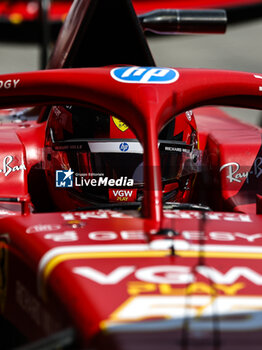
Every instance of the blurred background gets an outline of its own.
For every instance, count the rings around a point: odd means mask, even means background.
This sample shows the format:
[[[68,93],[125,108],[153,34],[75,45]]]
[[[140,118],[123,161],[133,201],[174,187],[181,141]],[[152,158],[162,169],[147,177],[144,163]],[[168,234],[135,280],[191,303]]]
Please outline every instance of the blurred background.
[[[149,43],[157,64],[167,66],[185,67],[206,68],[212,68],[238,70],[253,72],[262,73],[262,19],[242,24],[237,24],[229,26],[225,34],[193,35],[178,35],[174,37],[161,37],[157,36],[149,38]]]
[[[242,24],[237,24],[229,26],[225,34],[187,35],[165,36],[149,36],[148,41],[154,57],[157,64],[161,66],[168,66],[206,68],[229,69],[247,71],[251,72],[262,73],[262,18]],[[0,56],[1,60],[0,69],[1,74],[13,72],[26,71],[34,70],[39,68],[40,47],[35,44],[12,44],[0,42]]]
[[[229,26],[225,34],[211,35],[180,35],[173,37],[150,37],[149,41],[150,47],[157,64],[161,66],[190,67],[188,68],[209,68],[246,71],[249,72],[262,73],[262,37],[262,20],[261,19],[241,24],[237,24]],[[262,125],[262,115],[260,111],[252,110],[229,108],[224,109],[235,117],[247,122],[257,125]]]
[[[261,46],[262,22],[261,18],[241,24],[236,24],[229,26],[225,34],[210,35],[187,35],[165,36],[148,36],[149,45],[155,59],[156,64],[160,66],[207,68],[234,70],[262,73],[262,44]],[[0,69],[0,74],[15,72],[36,70],[40,68],[39,64],[41,52],[40,45],[23,43],[13,44],[0,42],[0,56],[1,60]],[[248,113],[236,111],[236,115],[243,119],[256,124],[260,124],[261,115],[257,111]]]

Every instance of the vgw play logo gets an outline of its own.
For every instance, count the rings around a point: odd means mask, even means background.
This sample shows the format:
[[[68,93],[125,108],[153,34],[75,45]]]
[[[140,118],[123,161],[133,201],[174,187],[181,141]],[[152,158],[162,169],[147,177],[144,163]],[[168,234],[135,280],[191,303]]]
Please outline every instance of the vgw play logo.
[[[149,67],[119,67],[111,70],[111,75],[114,80],[125,83],[132,83],[155,84],[169,84],[175,82],[179,77],[179,72],[174,69],[169,68]]]

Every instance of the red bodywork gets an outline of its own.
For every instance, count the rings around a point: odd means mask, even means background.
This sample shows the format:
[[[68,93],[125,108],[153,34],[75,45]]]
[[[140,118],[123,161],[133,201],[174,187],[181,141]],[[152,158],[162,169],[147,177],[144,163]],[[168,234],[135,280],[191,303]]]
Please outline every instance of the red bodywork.
[[[231,212],[209,212],[205,214],[197,211],[162,210],[159,174],[152,171],[159,163],[157,136],[160,127],[170,116],[193,107],[208,104],[242,105],[261,108],[260,80],[250,73],[178,69],[179,78],[172,84],[131,84],[118,82],[111,77],[112,67],[11,74],[1,77],[2,81],[19,81],[15,88],[1,90],[0,102],[1,106],[25,104],[75,102],[96,104],[116,113],[134,129],[144,146],[146,164],[152,165],[145,174],[145,179],[150,188],[145,193],[142,218],[137,212],[105,210],[38,214],[29,211],[31,206],[27,178],[39,185],[38,178],[29,177],[33,168],[41,163],[45,134],[45,122],[23,122],[17,125],[3,125],[1,133],[9,138],[8,146],[2,138],[2,158],[12,156],[14,160],[9,165],[13,170],[7,177],[2,172],[1,197],[14,197],[26,202],[24,213],[3,210],[1,221],[1,247],[5,252],[1,300],[3,313],[28,339],[42,337],[69,325],[75,327],[80,347],[93,341],[98,348],[104,348],[109,341],[121,348],[134,348],[146,339],[148,330],[158,329],[147,341],[149,348],[154,349],[155,339],[164,343],[165,349],[173,348],[169,343],[182,341],[185,324],[184,312],[189,312],[189,320],[200,327],[200,340],[210,345],[216,340],[214,318],[218,318],[221,332],[219,339],[226,349],[234,345],[234,336],[242,339],[237,348],[246,347],[244,334],[238,332],[245,326],[248,335],[254,335],[254,350],[260,339],[260,326],[255,321],[260,314],[260,296],[261,273],[258,261],[261,257],[261,218],[256,213],[256,199],[252,189],[245,192],[247,205],[237,206],[233,199],[245,182],[245,177],[232,189],[227,171],[218,172],[221,166],[234,161],[245,167],[252,167],[261,146],[261,130],[237,121],[210,107],[197,109],[195,113],[198,126],[201,149],[211,156],[211,173],[216,171],[212,186],[216,204],[222,210],[227,207]],[[161,229],[173,229],[179,236],[171,240],[160,234]],[[195,343],[196,334],[187,327],[185,341]],[[246,139],[233,142],[243,132]],[[107,336],[95,338],[105,330]],[[169,248],[173,243],[175,250],[173,255]],[[22,163],[25,167],[15,171]]]
[[[262,270],[259,262],[262,258],[261,205],[261,129],[234,119],[214,106],[220,105],[262,109],[261,74],[199,69],[175,69],[176,78],[173,82],[155,83],[130,83],[117,80],[113,73],[120,65],[89,68],[55,69],[37,72],[0,75],[0,107],[41,106],[37,119],[31,117],[1,124],[0,129],[0,216],[0,313],[28,342],[42,339],[65,329],[73,329],[75,336],[71,349],[164,349],[192,349],[198,346],[202,349],[261,349]],[[42,105],[73,104],[97,106],[121,118],[136,134],[144,148],[145,184],[144,197],[141,210],[105,209],[58,212],[51,211],[35,212],[35,204],[46,200],[45,194],[44,152],[47,123]],[[169,209],[162,206],[162,191],[158,145],[158,134],[164,124],[173,116],[194,109],[199,135],[199,146],[205,160],[205,175],[195,181],[195,202],[204,197],[213,211]],[[77,35],[76,20],[71,12],[71,23],[66,23],[50,63],[50,68],[64,68]],[[2,327],[1,342],[8,334]]]

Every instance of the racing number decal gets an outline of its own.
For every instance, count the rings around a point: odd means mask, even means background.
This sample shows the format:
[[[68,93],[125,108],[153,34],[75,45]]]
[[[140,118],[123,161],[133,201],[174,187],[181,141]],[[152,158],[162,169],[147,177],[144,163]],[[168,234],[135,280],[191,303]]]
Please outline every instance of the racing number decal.
[[[196,326],[198,330],[208,331],[212,330],[212,323],[209,318],[214,316],[214,310],[222,317],[219,323],[220,330],[225,332],[230,331],[251,331],[258,328],[261,329],[261,318],[262,298],[254,296],[220,296],[216,297],[209,295],[176,296],[172,295],[166,296],[152,295],[150,296],[141,296],[131,297],[120,306],[116,311],[112,313],[109,319],[100,323],[101,329],[113,330],[115,326],[121,326],[123,329],[142,330],[144,326],[147,329],[161,329],[168,323],[174,329],[182,328],[185,316],[191,319],[191,325],[193,329]],[[152,319],[156,320],[152,324]],[[144,323],[138,322],[139,321],[144,321]]]

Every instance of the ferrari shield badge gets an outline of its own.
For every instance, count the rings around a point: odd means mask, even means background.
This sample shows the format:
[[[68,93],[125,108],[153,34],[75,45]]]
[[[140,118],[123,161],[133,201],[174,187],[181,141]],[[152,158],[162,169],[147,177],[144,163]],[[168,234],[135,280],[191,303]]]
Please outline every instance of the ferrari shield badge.
[[[133,83],[154,84],[169,84],[175,82],[179,77],[179,72],[174,69],[169,68],[149,67],[140,67],[134,66],[136,67],[121,67],[111,70],[111,75],[114,80],[125,83]]]
[[[123,132],[127,130],[128,128],[128,126],[123,122],[119,119],[115,117],[112,117],[112,119],[114,123],[119,130]]]

